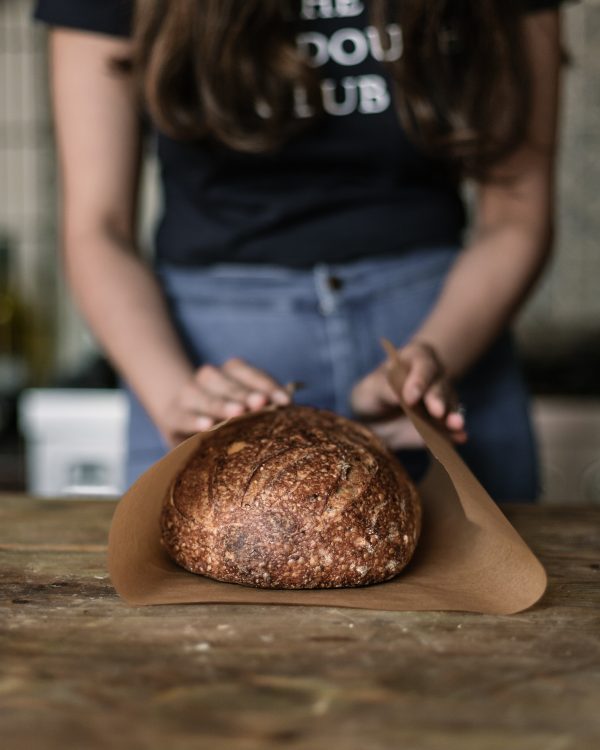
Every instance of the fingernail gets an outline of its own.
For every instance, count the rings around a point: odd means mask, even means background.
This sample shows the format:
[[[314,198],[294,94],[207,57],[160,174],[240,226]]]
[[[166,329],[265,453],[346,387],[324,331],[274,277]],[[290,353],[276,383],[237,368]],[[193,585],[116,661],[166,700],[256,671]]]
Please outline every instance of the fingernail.
[[[286,391],[282,390],[275,390],[272,394],[271,399],[276,403],[282,405],[286,405],[290,403],[290,396]]]
[[[441,416],[444,414],[446,407],[444,401],[438,397],[434,397],[432,400],[432,405],[435,412]]]
[[[196,420],[196,425],[199,431],[203,431],[213,426],[214,421],[211,417],[201,416]]]
[[[409,387],[405,392],[405,396],[406,400],[410,403],[417,401],[421,397],[421,393],[419,389],[415,387]]]
[[[237,402],[230,401],[225,403],[224,408],[224,412],[229,416],[238,416],[244,412],[244,406]]]
[[[259,408],[265,405],[268,399],[266,395],[260,392],[253,392],[248,395],[246,400],[248,405],[252,408]]]
[[[463,415],[457,412],[453,412],[448,415],[447,421],[448,425],[456,429],[464,428],[465,420]]]

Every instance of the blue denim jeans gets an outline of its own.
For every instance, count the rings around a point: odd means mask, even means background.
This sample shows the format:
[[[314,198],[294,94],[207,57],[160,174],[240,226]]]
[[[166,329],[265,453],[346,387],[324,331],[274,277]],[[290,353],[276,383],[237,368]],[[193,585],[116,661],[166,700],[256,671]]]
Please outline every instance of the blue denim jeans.
[[[220,364],[234,355],[273,375],[279,382],[300,381],[305,385],[296,395],[296,402],[326,408],[351,417],[349,398],[353,385],[385,359],[379,340],[384,336],[400,347],[414,333],[435,302],[448,271],[456,257],[457,247],[419,249],[396,257],[379,257],[332,265],[321,264],[306,270],[267,265],[223,264],[195,269],[162,266],[158,271],[175,324],[194,364]],[[466,408],[469,442],[459,451],[495,500],[533,501],[538,487],[535,449],[528,412],[528,399],[515,359],[509,333],[503,334],[458,385],[460,399]],[[127,480],[131,482],[165,453],[165,444],[134,395],[130,393],[130,414]],[[398,454],[414,476],[423,472],[427,459],[424,451],[403,451]]]

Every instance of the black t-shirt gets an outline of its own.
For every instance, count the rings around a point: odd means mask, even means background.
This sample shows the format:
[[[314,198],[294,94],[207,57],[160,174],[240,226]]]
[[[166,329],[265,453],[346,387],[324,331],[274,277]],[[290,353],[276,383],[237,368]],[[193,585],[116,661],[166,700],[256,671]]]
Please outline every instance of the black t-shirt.
[[[291,140],[274,155],[244,154],[221,145],[181,142],[156,132],[165,206],[156,237],[157,261],[180,265],[198,265],[220,262],[274,263],[294,267],[306,267],[318,262],[339,262],[372,255],[399,254],[410,248],[460,244],[466,216],[458,189],[440,163],[432,161],[410,142],[395,114],[391,81],[381,62],[382,49],[389,55],[401,55],[401,33],[392,25],[382,46],[370,27],[364,0],[302,0],[297,39],[320,72],[326,116],[317,126]],[[47,23],[116,36],[130,35],[133,0],[37,0],[35,18]],[[560,0],[523,0],[527,11],[557,7]]]

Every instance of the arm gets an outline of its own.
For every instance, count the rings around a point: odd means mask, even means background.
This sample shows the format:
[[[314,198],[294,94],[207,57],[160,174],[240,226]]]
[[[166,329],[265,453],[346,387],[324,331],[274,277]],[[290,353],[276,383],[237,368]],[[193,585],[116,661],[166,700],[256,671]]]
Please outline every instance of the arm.
[[[228,363],[223,371],[208,366],[196,371],[188,359],[171,324],[161,292],[150,269],[141,261],[135,246],[135,233],[141,142],[139,115],[132,80],[109,71],[109,60],[128,55],[130,41],[57,28],[51,32],[52,88],[56,134],[61,170],[63,198],[63,243],[66,272],[78,305],[113,363],[131,385],[168,442],[173,442],[224,417],[243,412],[247,408],[261,408],[279,387],[272,379],[236,359]]]
[[[457,442],[465,441],[464,420],[454,409],[456,404],[450,382],[464,374],[484,352],[516,312],[542,269],[550,251],[553,226],[554,165],[560,58],[559,12],[551,11],[528,15],[523,22],[532,75],[532,113],[528,141],[495,169],[489,179],[477,186],[476,220],[470,241],[460,254],[447,279],[438,301],[411,341],[400,353],[411,367],[404,388],[404,397],[411,405],[423,399],[428,410],[436,418],[445,419]],[[354,389],[353,404],[356,412],[366,417],[381,417],[396,401],[386,381],[383,367],[364,378]]]
[[[495,169],[490,180],[477,186],[476,219],[470,242],[460,255],[449,277],[437,304],[414,338],[432,344],[451,379],[460,377],[479,357],[511,319],[525,298],[548,258],[553,230],[554,165],[560,56],[558,11],[530,15],[523,21],[532,74],[532,115],[528,143]]]

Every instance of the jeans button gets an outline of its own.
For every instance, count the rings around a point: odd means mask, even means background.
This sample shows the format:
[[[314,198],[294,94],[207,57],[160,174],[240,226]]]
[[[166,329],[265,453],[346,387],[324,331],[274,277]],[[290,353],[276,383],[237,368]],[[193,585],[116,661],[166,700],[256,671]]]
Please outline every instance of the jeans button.
[[[331,290],[335,291],[339,291],[343,286],[344,282],[339,277],[333,276],[328,276],[328,285]]]

